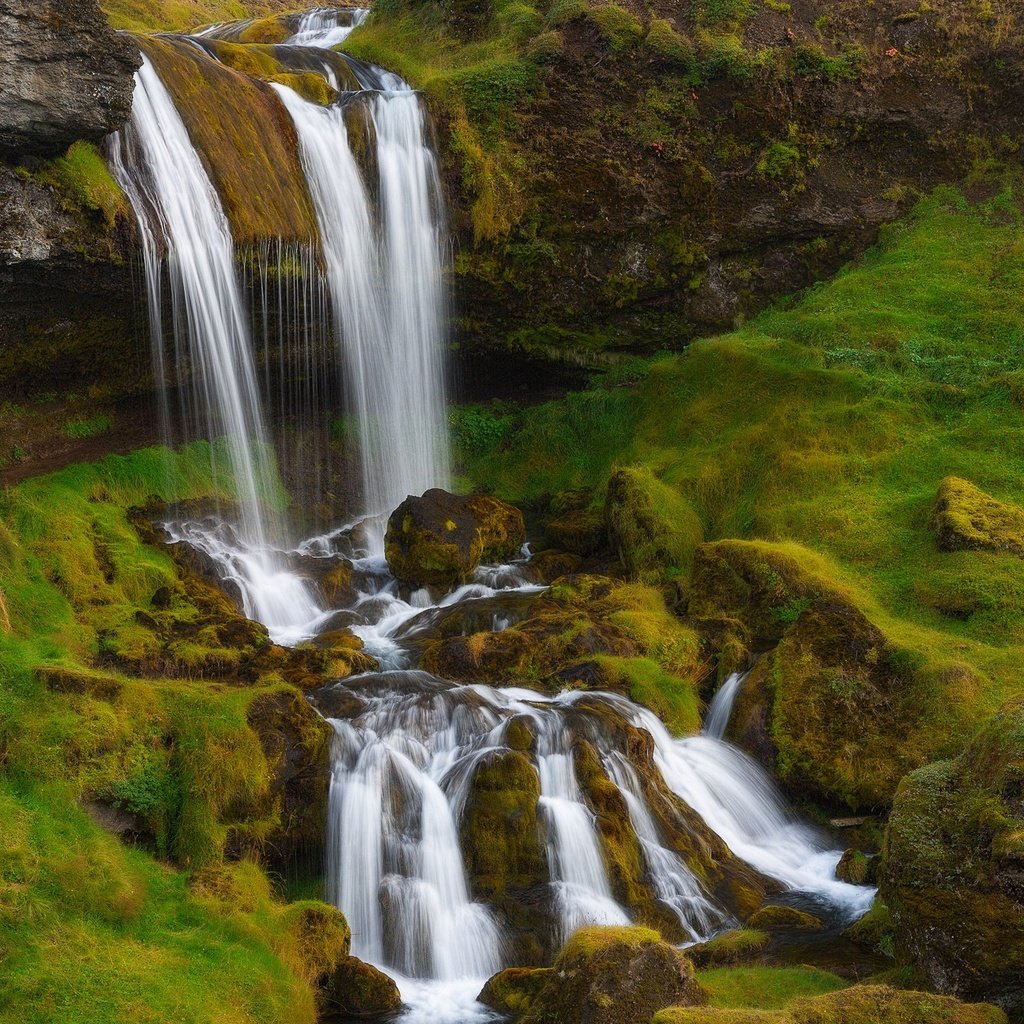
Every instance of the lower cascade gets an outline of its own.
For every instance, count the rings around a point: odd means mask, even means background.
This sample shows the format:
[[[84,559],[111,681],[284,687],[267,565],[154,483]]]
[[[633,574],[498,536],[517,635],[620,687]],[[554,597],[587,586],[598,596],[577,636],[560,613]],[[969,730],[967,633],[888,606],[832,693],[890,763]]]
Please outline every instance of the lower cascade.
[[[336,530],[297,542],[271,512],[277,490],[265,410],[269,391],[256,368],[251,327],[225,211],[169,94],[149,59],[138,73],[133,120],[109,145],[110,163],[136,210],[144,249],[157,384],[174,377],[181,397],[179,413],[164,415],[169,434],[223,438],[238,493],[237,509],[165,520],[168,536],[199,550],[238,593],[245,615],[263,622],[276,642],[292,646],[331,630],[349,629],[381,667],[315,693],[313,701],[334,728],[328,810],[327,894],[350,922],[354,954],[399,978],[410,1020],[466,1022],[488,1014],[474,999],[485,979],[506,965],[546,962],[581,924],[655,923],[678,944],[697,943],[743,922],[732,891],[747,886],[764,893],[785,891],[838,924],[850,921],[869,907],[874,890],[836,880],[839,855],[817,831],[793,818],[765,771],[723,738],[743,675],[726,679],[706,717],[702,735],[675,738],[655,714],[617,692],[569,689],[559,692],[445,680],[419,667],[425,639],[482,620],[495,633],[510,625],[544,589],[530,574],[528,549],[513,563],[477,568],[469,581],[445,593],[399,585],[384,559],[384,518],[408,495],[451,484],[445,417],[445,303],[442,283],[443,213],[436,167],[418,95],[389,73],[330,51],[364,15],[316,11],[301,20],[279,56],[339,87],[338,98],[323,107],[279,82],[271,87],[294,128],[320,238],[301,260],[318,319],[309,336],[334,339],[348,408],[358,425],[363,513]],[[477,794],[489,787],[515,802],[521,833],[495,835],[479,822]],[[351,598],[332,604],[316,587],[311,567],[342,564],[352,573]],[[517,848],[516,878],[488,878],[489,840]],[[632,890],[616,872],[611,847],[619,841],[637,852]],[[213,42],[232,38],[233,26],[215,26],[189,40],[214,58]],[[355,122],[374,143],[370,164],[358,158],[349,133]],[[164,266],[170,281],[172,338],[164,338]],[[264,253],[260,275],[267,294],[271,259]]]

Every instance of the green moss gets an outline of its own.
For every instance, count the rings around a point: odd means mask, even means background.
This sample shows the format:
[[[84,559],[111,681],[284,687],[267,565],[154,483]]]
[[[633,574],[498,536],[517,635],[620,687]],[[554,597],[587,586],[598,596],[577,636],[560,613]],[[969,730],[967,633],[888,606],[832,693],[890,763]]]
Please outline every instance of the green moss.
[[[847,987],[848,983],[828,971],[809,966],[789,967],[750,966],[746,967],[726,967],[698,971],[698,980],[706,992],[710,1006],[731,1009],[752,1009],[775,1010],[784,1008],[798,998],[807,997],[838,991]]]
[[[688,574],[695,548],[703,539],[703,527],[693,510],[674,489],[662,483],[644,466],[616,469],[608,482],[605,511],[609,541],[629,575],[644,579],[656,579]]]
[[[688,66],[693,59],[693,46],[687,38],[677,31],[669,20],[661,18],[652,18],[644,42],[646,48],[660,60],[681,66]]]
[[[290,9],[290,0],[247,0],[243,3],[239,0],[102,0],[100,5],[114,28],[132,32],[171,31],[183,31],[205,24],[242,19],[263,13]]]
[[[36,173],[40,180],[52,185],[65,197],[68,203],[82,210],[98,213],[108,227],[113,227],[119,217],[131,217],[131,209],[123,192],[111,175],[105,160],[95,146],[82,140],[73,144],[64,156],[53,161],[43,170]]]
[[[819,931],[823,926],[821,919],[811,914],[792,907],[777,905],[766,905],[749,918],[746,926],[751,929],[765,931],[780,930]]]
[[[935,506],[929,525],[936,533],[939,545],[944,551],[977,550],[1005,551],[1024,556],[1024,508],[998,501],[969,482],[955,477],[948,477],[940,483]]]
[[[643,26],[639,19],[630,11],[616,4],[605,3],[587,8],[586,15],[597,27],[606,42],[613,52],[620,52],[634,47],[643,38]]]
[[[687,950],[688,954],[697,968],[732,966],[759,960],[771,939],[767,932],[744,928],[730,931],[714,937]]]

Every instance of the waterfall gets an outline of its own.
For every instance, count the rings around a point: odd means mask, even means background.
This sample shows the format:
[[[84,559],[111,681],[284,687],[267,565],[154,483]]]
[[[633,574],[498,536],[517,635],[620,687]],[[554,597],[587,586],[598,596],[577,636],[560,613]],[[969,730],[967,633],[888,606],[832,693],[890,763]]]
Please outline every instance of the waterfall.
[[[314,596],[303,581],[284,571],[270,543],[278,531],[276,522],[267,523],[267,510],[277,499],[276,473],[254,365],[249,324],[235,267],[232,235],[221,202],[171,98],[150,61],[144,57],[136,78],[132,114],[128,125],[108,141],[110,167],[133,205],[143,242],[155,371],[158,384],[165,384],[166,355],[161,301],[163,272],[157,239],[164,243],[172,296],[173,356],[179,367],[188,365],[190,383],[181,415],[190,433],[211,439],[225,438],[238,505],[235,535],[227,541],[215,532],[202,536],[200,545],[240,587],[246,614],[265,623],[276,638],[289,639],[301,631],[301,625],[320,614]]]
[[[296,127],[303,166],[316,211],[349,397],[358,418],[365,512],[370,517],[385,516],[410,494],[450,485],[444,382],[445,306],[441,277],[442,235],[439,219],[440,191],[435,159],[426,141],[423,114],[418,96],[394,75],[361,65],[357,72],[366,93],[369,126],[376,141],[377,188],[364,181],[349,143],[344,104],[325,108],[305,100],[285,86],[274,86]],[[382,552],[382,533],[376,547]]]
[[[733,707],[747,673],[731,673],[715,694],[705,716],[702,731],[704,735],[716,740],[723,739],[731,717]]]

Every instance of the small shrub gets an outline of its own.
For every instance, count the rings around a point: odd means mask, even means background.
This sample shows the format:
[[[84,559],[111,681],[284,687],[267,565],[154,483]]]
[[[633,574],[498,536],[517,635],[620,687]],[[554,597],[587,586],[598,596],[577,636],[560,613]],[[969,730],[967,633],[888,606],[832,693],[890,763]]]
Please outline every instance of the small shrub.
[[[586,14],[589,8],[588,0],[554,0],[547,14],[547,20],[550,25],[557,27],[567,23]]]
[[[843,47],[836,56],[827,55],[819,45],[804,44],[795,47],[790,64],[795,74],[807,78],[818,78],[826,81],[849,80],[855,79],[865,56],[861,47],[851,46]]]
[[[787,143],[777,141],[769,146],[760,157],[757,164],[757,172],[763,176],[776,179],[788,176],[798,167],[802,159],[799,149]]]
[[[541,33],[529,42],[525,50],[526,57],[537,64],[549,64],[555,62],[562,56],[564,48],[564,40],[561,32],[554,30],[550,30]]]

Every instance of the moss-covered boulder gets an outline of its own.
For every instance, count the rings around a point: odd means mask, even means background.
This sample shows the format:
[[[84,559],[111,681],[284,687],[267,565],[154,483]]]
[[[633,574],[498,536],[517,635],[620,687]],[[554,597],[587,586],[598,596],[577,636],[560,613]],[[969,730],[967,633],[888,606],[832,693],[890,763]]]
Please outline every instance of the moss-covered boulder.
[[[470,782],[460,826],[460,841],[473,896],[497,909],[504,917],[518,963],[540,963],[551,956],[548,939],[555,927],[547,892],[548,870],[538,812],[540,785],[538,771],[525,754],[514,749],[490,753],[477,764]],[[513,722],[507,727],[513,741],[524,742],[522,723]]]
[[[536,975],[526,983],[537,987],[520,1001],[528,1004],[525,1013],[519,1009],[519,1018],[526,1024],[647,1024],[656,1011],[666,1006],[695,1004],[703,1001],[703,994],[696,980],[692,966],[682,953],[661,939],[657,932],[644,928],[587,927],[579,930],[568,940],[558,955],[552,972],[542,977],[538,986]]]
[[[687,954],[697,968],[725,967],[755,962],[760,959],[770,941],[768,932],[747,928],[734,930],[718,935],[707,941],[687,948]]]
[[[967,998],[995,1002],[1016,1018],[1024,1018],[1024,834],[1024,701],[1017,700],[1005,706],[982,730],[959,758],[918,769],[903,781],[897,793],[884,844],[880,878],[881,894],[891,914],[900,957],[915,964],[938,989]]]
[[[843,853],[836,867],[836,874],[839,879],[856,885],[873,884],[877,881],[877,856],[865,853],[855,849],[847,849]]]
[[[547,523],[545,535],[549,544],[558,549],[586,558],[596,554],[606,546],[606,533],[603,513],[600,508],[582,508],[565,511]]]
[[[939,486],[936,502],[930,522],[940,548],[945,551],[972,550],[986,550],[1011,553],[1024,556],[1024,508],[999,501],[965,480],[952,476],[944,479]]]
[[[779,775],[789,788],[811,797],[859,809],[888,805],[904,773],[955,747],[972,715],[972,706],[962,698],[981,687],[980,676],[964,666],[939,662],[923,652],[905,649],[867,615],[863,597],[837,579],[824,560],[798,545],[728,540],[701,545],[696,552],[688,608],[690,618],[712,644],[724,649],[751,652],[768,650],[745,681],[727,734]]]
[[[397,579],[410,586],[449,587],[468,578],[483,560],[503,560],[516,556],[525,540],[525,527],[521,511],[495,498],[483,495],[463,497],[435,488],[420,496],[410,496],[393,512],[389,520],[385,540],[385,551],[389,567]]]
[[[775,904],[768,904],[757,911],[747,920],[747,928],[762,931],[819,931],[823,926],[823,922],[819,917],[793,907]]]
[[[695,548],[703,541],[703,528],[695,512],[678,492],[658,479],[645,466],[616,469],[609,480],[605,508],[605,518],[610,545],[629,574],[641,578],[659,579],[670,573],[689,572]]]
[[[955,999],[924,992],[900,990],[884,985],[864,984],[796,1000],[779,1010],[740,1009],[709,1007],[672,1007],[654,1015],[652,1024],[1006,1024],[1006,1017],[997,1007],[981,1003],[962,1003]]]
[[[529,1009],[541,988],[550,980],[554,972],[552,968],[511,967],[506,969],[491,977],[484,986],[478,997],[479,1001],[503,1015],[515,1018],[522,1017]]]
[[[397,984],[385,973],[353,956],[346,956],[339,963],[332,973],[326,989],[328,1007],[337,1013],[361,1019],[383,1017],[393,1014],[401,1005],[401,997]]]

